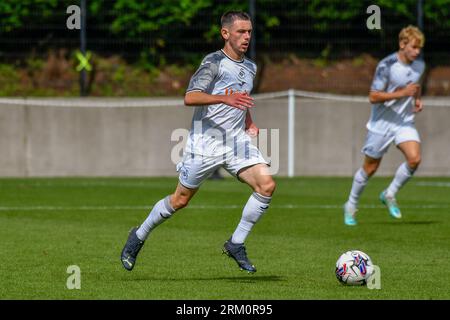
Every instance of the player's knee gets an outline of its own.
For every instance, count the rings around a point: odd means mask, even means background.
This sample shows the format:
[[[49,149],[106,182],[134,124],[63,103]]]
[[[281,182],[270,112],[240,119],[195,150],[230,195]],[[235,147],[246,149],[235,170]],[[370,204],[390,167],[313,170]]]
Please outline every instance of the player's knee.
[[[175,210],[178,210],[183,208],[187,206],[189,202],[189,197],[181,196],[174,196],[172,199],[172,205]]]
[[[378,168],[377,166],[372,166],[370,167],[366,170],[365,170],[367,174],[368,178],[369,177],[373,176],[376,172]]]
[[[379,166],[378,163],[374,163],[369,165],[364,166],[364,170],[368,177],[369,177],[373,176],[376,172]]]
[[[408,166],[413,169],[415,169],[420,165],[421,161],[421,157],[420,155],[416,155],[414,156],[409,158],[407,162],[408,162]]]
[[[273,179],[269,179],[263,183],[259,186],[259,190],[257,190],[257,192],[264,196],[269,196],[270,198],[274,192],[276,187],[276,183]]]

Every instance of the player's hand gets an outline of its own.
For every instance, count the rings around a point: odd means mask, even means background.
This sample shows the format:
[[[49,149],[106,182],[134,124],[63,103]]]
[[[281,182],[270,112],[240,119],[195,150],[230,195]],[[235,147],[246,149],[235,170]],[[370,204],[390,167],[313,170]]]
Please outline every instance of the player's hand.
[[[405,97],[410,96],[415,96],[418,94],[420,87],[418,84],[414,83],[411,83],[402,89],[402,92]]]
[[[237,92],[230,95],[227,95],[225,99],[225,104],[229,105],[229,106],[243,110],[247,110],[247,108],[250,108],[254,106],[254,102],[253,104],[254,99],[247,94],[249,93],[243,93]]]
[[[422,111],[423,109],[423,101],[422,103],[421,99],[416,99],[415,102],[415,106],[413,110],[414,113],[418,113]]]
[[[250,125],[246,127],[246,132],[249,136],[253,138],[253,137],[257,137],[259,134],[259,128],[253,123],[250,124]]]

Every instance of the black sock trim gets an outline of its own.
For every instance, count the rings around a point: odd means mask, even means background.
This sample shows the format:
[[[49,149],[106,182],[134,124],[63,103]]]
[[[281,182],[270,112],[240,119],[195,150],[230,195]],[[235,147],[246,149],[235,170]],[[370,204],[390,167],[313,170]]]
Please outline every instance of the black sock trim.
[[[263,203],[268,204],[271,202],[271,197],[264,196],[256,192],[253,192],[252,196],[258,200],[259,201]]]
[[[166,196],[164,200],[164,204],[167,210],[170,214],[174,213],[176,211],[170,204],[170,195],[168,196]]]

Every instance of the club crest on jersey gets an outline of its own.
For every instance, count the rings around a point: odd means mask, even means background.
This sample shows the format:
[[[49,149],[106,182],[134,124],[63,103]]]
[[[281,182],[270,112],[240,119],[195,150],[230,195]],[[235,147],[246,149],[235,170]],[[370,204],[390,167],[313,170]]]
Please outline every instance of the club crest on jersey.
[[[239,78],[244,78],[245,77],[245,73],[244,68],[240,68],[240,71],[238,75]]]

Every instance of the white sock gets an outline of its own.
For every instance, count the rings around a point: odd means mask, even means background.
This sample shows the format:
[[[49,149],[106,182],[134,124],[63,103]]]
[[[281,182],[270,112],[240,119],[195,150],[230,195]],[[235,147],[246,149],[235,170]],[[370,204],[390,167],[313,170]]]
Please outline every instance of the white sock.
[[[169,218],[170,218],[175,211],[170,204],[170,197],[169,195],[155,204],[146,220],[142,224],[136,232],[137,237],[141,240],[145,241],[152,230]]]
[[[347,204],[357,209],[357,205],[360,197],[369,179],[368,175],[366,173],[363,168],[361,168],[355,173],[354,177],[351,190]]]
[[[272,197],[267,197],[255,192],[250,196],[243,210],[242,217],[234,233],[233,233],[231,241],[236,244],[240,244],[244,243],[252,228],[265,212],[268,208]]]
[[[415,171],[414,169],[410,168],[406,162],[405,162],[401,164],[397,170],[393,180],[389,186],[386,190],[386,196],[391,197],[395,197],[395,196],[398,191],[413,175]]]

